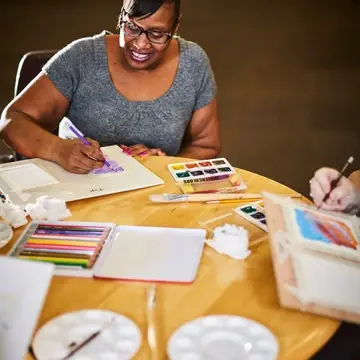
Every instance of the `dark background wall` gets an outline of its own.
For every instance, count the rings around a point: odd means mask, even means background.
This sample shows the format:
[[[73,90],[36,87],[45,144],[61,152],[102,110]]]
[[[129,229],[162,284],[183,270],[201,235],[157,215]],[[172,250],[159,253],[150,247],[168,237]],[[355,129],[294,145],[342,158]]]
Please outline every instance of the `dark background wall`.
[[[263,174],[307,194],[309,179],[316,168],[323,165],[341,167],[350,154],[358,158],[355,167],[360,168],[360,3],[356,0],[318,1],[310,0],[230,0],[226,1],[184,0],[181,32],[182,37],[198,42],[208,52],[218,82],[222,128],[223,154],[236,166]],[[115,31],[117,16],[121,6],[121,0],[42,1],[8,0],[1,7],[1,22],[2,46],[0,50],[1,79],[0,94],[0,110],[12,99],[14,81],[17,65],[22,55],[31,50],[60,48],[76,38],[91,35],[105,29]],[[9,151],[2,145],[0,152]]]

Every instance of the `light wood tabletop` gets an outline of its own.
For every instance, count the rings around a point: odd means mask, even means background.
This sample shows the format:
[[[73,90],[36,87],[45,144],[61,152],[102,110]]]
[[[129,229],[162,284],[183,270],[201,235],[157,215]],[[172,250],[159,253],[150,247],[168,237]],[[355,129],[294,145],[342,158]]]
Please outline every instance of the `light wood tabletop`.
[[[198,274],[194,283],[190,285],[158,284],[157,292],[158,336],[161,340],[162,359],[165,359],[166,344],[173,331],[186,322],[195,318],[212,314],[234,314],[255,320],[267,326],[277,337],[280,347],[279,359],[307,359],[326,343],[339,326],[339,322],[323,317],[281,308],[278,303],[269,245],[267,240],[251,248],[252,254],[244,261],[234,260],[229,257],[217,253],[209,247],[205,247]],[[73,214],[69,221],[103,221],[131,225],[197,228],[201,219],[210,219],[232,211],[236,204],[217,204],[183,203],[158,204],[149,202],[149,195],[179,191],[167,169],[167,164],[174,162],[182,162],[182,158],[160,157],[152,157],[143,160],[143,164],[165,180],[165,185],[130,192],[111,195],[69,203],[68,206]],[[127,316],[138,324],[142,332],[143,338],[142,346],[135,359],[150,359],[146,336],[146,312],[147,290],[150,284],[76,278],[54,277],[45,303],[38,322],[37,329],[54,317],[67,312],[85,309],[107,309]],[[284,194],[295,194],[292,190],[274,181],[248,171],[238,170],[249,187],[249,192],[267,191]],[[242,225],[248,229],[251,242],[267,235],[262,230],[243,220]],[[2,255],[7,252],[23,229],[17,229],[13,241],[0,251]],[[33,359],[29,354],[27,359]]]

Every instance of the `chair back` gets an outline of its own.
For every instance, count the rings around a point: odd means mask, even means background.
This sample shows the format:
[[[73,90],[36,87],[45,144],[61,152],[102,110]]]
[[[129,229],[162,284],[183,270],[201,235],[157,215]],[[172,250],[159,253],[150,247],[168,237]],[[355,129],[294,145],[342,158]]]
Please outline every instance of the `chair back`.
[[[39,51],[33,51],[29,52],[23,56],[19,63],[16,76],[14,92],[14,97],[18,95],[37,75],[41,72],[42,68],[47,62],[58,50],[41,50]]]

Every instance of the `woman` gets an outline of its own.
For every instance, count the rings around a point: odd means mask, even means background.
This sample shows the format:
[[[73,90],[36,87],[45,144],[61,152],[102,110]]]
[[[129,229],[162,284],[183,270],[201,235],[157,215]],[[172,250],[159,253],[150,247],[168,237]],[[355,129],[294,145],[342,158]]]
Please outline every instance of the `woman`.
[[[353,182],[345,177],[341,178],[336,188],[331,191],[329,198],[324,204],[322,201],[326,194],[330,191],[331,183],[339,176],[339,172],[334,169],[324,167],[318,170],[310,181],[310,193],[316,206],[321,206],[322,209],[336,211],[341,211],[353,214],[357,214],[360,213],[360,193],[356,188]]]
[[[216,157],[220,150],[219,127],[215,80],[206,54],[198,45],[175,36],[180,20],[180,0],[125,0],[119,19],[119,36],[104,32],[96,36],[75,41],[60,51],[44,66],[43,70],[25,90],[7,106],[2,116],[2,122],[11,121],[2,132],[2,137],[15,151],[27,157],[37,157],[55,162],[70,172],[85,173],[102,166],[104,159],[99,147],[118,143],[128,154],[141,156],[166,154],[201,159]],[[51,134],[64,116],[68,117],[81,132],[90,139],[91,146],[84,145],[78,140],[65,140]]]

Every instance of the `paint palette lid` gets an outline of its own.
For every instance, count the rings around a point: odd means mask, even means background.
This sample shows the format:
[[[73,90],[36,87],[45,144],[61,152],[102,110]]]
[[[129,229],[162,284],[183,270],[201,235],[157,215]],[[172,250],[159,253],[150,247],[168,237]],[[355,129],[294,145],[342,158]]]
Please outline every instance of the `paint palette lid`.
[[[63,314],[51,320],[47,323],[37,332],[33,341],[33,350],[35,355],[38,360],[63,359],[67,357],[73,349],[81,344],[93,334],[101,330],[100,334],[85,345],[70,357],[71,359],[78,360],[131,360],[141,346],[141,334],[139,329],[135,323],[125,316],[110,311],[94,309],[95,310],[85,310]]]
[[[220,360],[242,359],[247,360],[272,360],[276,359],[279,349],[278,343],[275,337],[269,329],[259,323],[249,319],[237,316],[223,315],[214,315],[199,318],[185,324],[175,331],[168,342],[167,350],[170,360],[205,360],[207,359]]]

